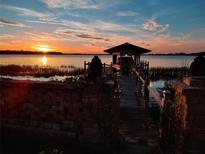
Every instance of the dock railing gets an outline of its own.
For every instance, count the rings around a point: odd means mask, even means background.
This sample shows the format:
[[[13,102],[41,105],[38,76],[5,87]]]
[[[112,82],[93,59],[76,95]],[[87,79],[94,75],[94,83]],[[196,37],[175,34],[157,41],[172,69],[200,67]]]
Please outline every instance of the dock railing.
[[[141,97],[143,99],[145,108],[149,108],[148,103],[151,102],[157,105],[159,110],[158,113],[159,113],[157,117],[152,117],[156,120],[155,118],[157,118],[157,124],[159,129],[159,133],[160,141],[166,144],[168,144],[173,145],[174,143],[174,125],[175,127],[174,121],[175,115],[174,117],[175,111],[174,106],[174,102],[171,98],[169,91],[163,91],[163,97],[161,98],[153,89],[149,84],[150,83],[149,72],[149,63],[144,61],[137,66],[133,67],[132,72],[135,77],[136,77],[137,97]],[[144,88],[143,90],[142,86],[143,84]],[[152,100],[149,99],[152,98]]]
[[[152,102],[153,101],[161,108],[162,106],[161,99],[158,95],[153,89],[150,85],[149,70],[149,62],[147,61],[140,61],[140,63],[134,66],[133,65],[132,72],[131,70],[133,76],[136,77],[136,93],[138,98],[142,98],[144,100],[144,104],[145,108],[147,108],[149,104],[148,103],[150,98],[153,98]],[[113,73],[113,67],[114,67],[112,63],[110,64],[103,63],[102,66],[103,69],[102,70],[103,74],[109,74]],[[84,76],[87,76],[90,63],[91,62],[88,62],[84,61]]]
[[[141,61],[138,65],[134,66],[132,70],[132,76],[133,74],[136,78],[136,92],[137,96],[143,98],[144,102],[145,109],[146,108],[148,108],[148,104],[150,97],[152,97],[157,105],[161,108],[162,107],[161,103],[161,99],[158,95],[153,89],[150,85],[149,70],[149,62],[145,61]]]
[[[111,62],[110,64],[102,63],[102,73],[105,74],[111,74],[112,73],[112,69],[113,65]],[[90,66],[90,62],[88,62],[84,61],[84,76],[87,76],[89,67]]]

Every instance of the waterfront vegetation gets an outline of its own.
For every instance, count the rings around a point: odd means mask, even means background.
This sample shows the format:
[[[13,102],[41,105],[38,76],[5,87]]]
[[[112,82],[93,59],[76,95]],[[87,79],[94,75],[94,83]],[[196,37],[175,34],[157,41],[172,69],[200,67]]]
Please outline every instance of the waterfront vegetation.
[[[42,77],[49,78],[47,77],[58,76],[75,76],[84,74],[84,70],[83,68],[79,68],[72,65],[62,65],[58,67],[47,66],[33,65],[0,65],[0,75],[9,76],[25,76]],[[188,67],[151,67],[149,71],[151,81],[164,80],[173,80],[177,79],[178,80],[182,78],[182,77],[190,74],[190,71]]]
[[[84,69],[75,67],[76,66],[68,65],[69,66],[63,65],[59,67],[44,66],[34,65],[0,65],[0,75],[17,76],[26,76],[43,77],[49,77],[57,75],[58,76],[63,76],[80,75],[84,73]]]
[[[152,67],[152,69],[151,67],[149,71],[150,79],[151,81],[162,80],[167,80],[165,81],[169,80],[182,79],[183,75],[184,76],[190,75],[190,69],[187,67]]]

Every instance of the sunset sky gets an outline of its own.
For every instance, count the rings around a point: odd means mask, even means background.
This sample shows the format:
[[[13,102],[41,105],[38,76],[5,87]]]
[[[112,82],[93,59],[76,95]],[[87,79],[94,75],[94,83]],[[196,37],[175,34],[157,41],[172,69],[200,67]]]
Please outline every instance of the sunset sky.
[[[205,0],[0,0],[0,49],[23,50],[52,51],[86,53],[101,53],[106,49],[113,46],[127,42],[153,50],[153,53],[184,52],[194,52],[205,51]]]

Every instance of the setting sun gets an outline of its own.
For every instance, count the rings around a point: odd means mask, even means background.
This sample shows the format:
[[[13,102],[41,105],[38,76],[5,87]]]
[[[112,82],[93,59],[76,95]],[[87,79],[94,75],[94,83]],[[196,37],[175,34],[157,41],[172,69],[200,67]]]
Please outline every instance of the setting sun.
[[[36,48],[37,51],[47,52],[51,50],[48,45],[38,45]]]

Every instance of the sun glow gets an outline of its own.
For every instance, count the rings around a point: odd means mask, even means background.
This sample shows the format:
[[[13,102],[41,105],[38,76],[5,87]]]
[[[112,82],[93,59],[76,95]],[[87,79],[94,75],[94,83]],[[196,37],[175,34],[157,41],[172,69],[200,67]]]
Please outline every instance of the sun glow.
[[[51,50],[48,45],[39,45],[35,48],[37,51],[46,52],[47,52]]]
[[[41,61],[43,65],[47,65],[47,57],[45,56],[44,55],[41,59]]]

